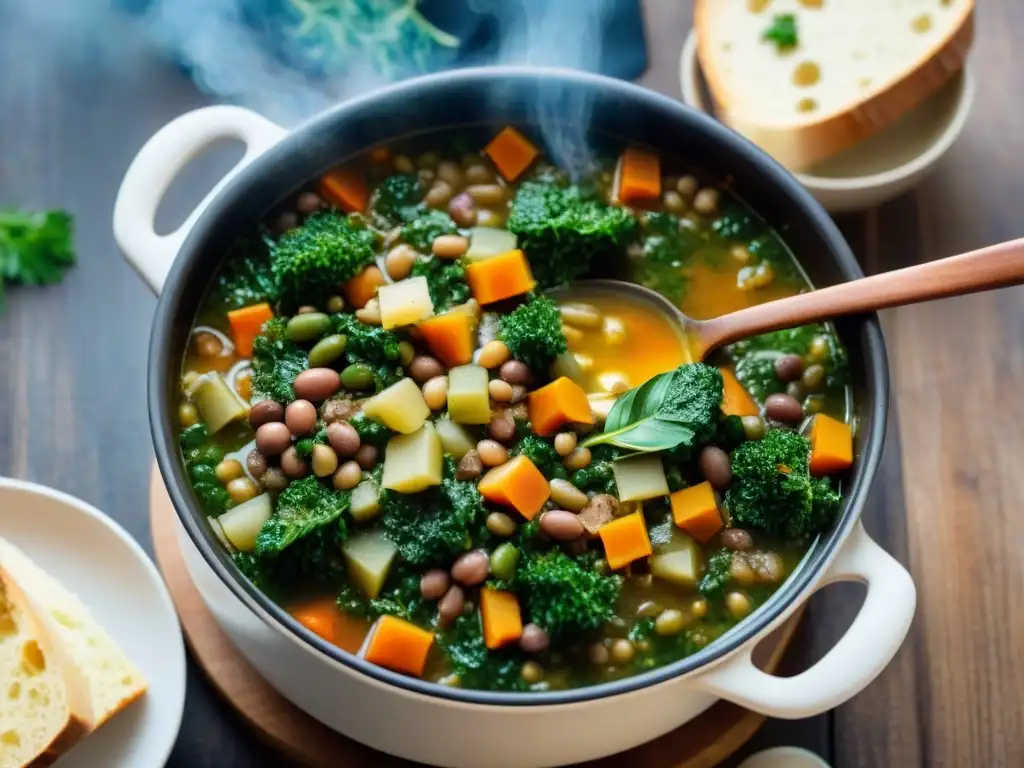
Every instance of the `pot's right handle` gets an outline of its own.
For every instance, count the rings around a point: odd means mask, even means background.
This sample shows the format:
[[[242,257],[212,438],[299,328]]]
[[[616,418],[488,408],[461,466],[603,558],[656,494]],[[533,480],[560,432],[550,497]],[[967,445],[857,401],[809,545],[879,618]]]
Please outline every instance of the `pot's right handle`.
[[[909,630],[916,606],[916,590],[910,575],[905,568],[873,541],[859,522],[847,539],[819,586],[842,581],[859,581],[866,584],[867,592],[863,605],[847,632],[823,658],[803,673],[790,677],[778,677],[761,671],[751,662],[752,649],[741,651],[693,679],[695,685],[719,697],[770,716],[791,719],[815,716],[845,702],[857,694],[881,673],[902,644]]]
[[[184,239],[206,206],[240,170],[284,136],[287,130],[256,113],[239,107],[223,105],[203,108],[182,115],[159,130],[139,151],[126,173],[115,202],[113,224],[115,238],[125,257],[154,291],[159,294],[173,261]],[[247,145],[244,156],[215,186],[177,229],[165,235],[156,234],[154,220],[159,203],[176,176],[188,162],[221,139],[239,139]]]

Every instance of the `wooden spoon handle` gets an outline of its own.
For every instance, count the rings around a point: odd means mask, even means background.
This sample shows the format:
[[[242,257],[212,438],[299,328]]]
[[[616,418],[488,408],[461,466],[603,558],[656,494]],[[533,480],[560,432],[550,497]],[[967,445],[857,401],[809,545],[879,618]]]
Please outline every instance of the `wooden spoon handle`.
[[[699,323],[698,335],[703,357],[717,347],[761,333],[793,327],[845,315],[854,314],[998,288],[1024,283],[1024,238],[995,245],[960,255],[844,283],[752,307]]]

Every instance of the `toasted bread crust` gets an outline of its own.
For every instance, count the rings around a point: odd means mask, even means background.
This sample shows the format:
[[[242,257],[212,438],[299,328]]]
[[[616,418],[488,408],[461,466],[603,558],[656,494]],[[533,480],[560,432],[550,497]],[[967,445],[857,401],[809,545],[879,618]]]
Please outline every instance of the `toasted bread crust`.
[[[918,60],[913,67],[894,78],[871,96],[842,111],[799,125],[768,125],[746,116],[729,101],[729,96],[717,67],[710,38],[710,18],[715,0],[696,0],[694,18],[698,39],[698,57],[720,120],[755,143],[790,170],[801,171],[856,145],[887,128],[939,90],[962,69],[974,38],[974,1],[970,0],[950,34]]]

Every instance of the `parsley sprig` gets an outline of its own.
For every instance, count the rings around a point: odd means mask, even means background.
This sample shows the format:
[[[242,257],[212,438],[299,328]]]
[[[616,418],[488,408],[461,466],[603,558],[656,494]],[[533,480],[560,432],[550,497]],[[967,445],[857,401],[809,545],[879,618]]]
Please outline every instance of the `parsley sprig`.
[[[3,289],[5,284],[39,285],[54,284],[61,280],[66,269],[74,265],[76,259],[72,245],[72,216],[65,211],[55,210],[39,212],[0,209],[0,309],[3,305]]]
[[[791,49],[797,46],[799,41],[796,16],[792,14],[781,14],[775,16],[772,23],[763,33],[763,38],[767,41],[774,42],[779,52]]]

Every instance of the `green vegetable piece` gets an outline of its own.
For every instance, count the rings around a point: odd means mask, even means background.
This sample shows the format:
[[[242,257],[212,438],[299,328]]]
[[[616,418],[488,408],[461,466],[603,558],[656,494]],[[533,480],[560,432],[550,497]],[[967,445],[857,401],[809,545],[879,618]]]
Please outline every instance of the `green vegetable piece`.
[[[565,285],[589,272],[592,264],[614,263],[631,239],[636,229],[636,219],[627,208],[605,205],[594,190],[575,186],[564,186],[551,179],[524,182],[519,188],[511,206],[507,227],[518,239],[518,246],[527,254],[533,275],[542,290]]]
[[[606,420],[603,433],[595,435],[584,442],[584,447],[608,444],[638,452],[664,451],[681,446],[689,447],[704,444],[714,436],[716,417],[722,402],[723,384],[720,372],[714,368],[701,363],[683,364],[675,370],[654,377],[640,387],[626,392],[617,399]]]
[[[325,305],[328,297],[336,293],[339,286],[356,275],[375,260],[374,247],[377,235],[356,219],[333,210],[314,213],[301,226],[286,233],[271,247],[272,271],[280,287],[282,302],[293,307],[303,304]]]
[[[733,482],[726,494],[726,505],[736,526],[758,530],[792,539],[804,539],[825,531],[837,515],[841,497],[832,487],[828,478],[813,479],[809,471],[810,443],[806,438],[790,430],[772,429],[761,440],[743,443],[731,453]]]
[[[318,312],[311,312],[297,315],[288,320],[286,328],[288,337],[292,342],[300,343],[312,341],[319,339],[330,329],[330,319],[326,314]]]
[[[439,236],[457,233],[457,226],[448,214],[434,210],[428,210],[402,228],[402,237],[405,242],[422,253],[430,253],[432,249],[432,243]]]
[[[249,406],[225,380],[221,374],[215,371],[201,375],[192,388],[192,398],[211,434],[215,434],[231,423],[246,418],[249,412]]]
[[[369,365],[362,363],[355,363],[346,367],[341,374],[341,380],[344,387],[349,390],[358,391],[372,388],[374,384],[374,375],[373,370]]]
[[[230,248],[225,258],[224,266],[214,282],[213,293],[216,301],[222,304],[230,311],[265,302],[275,304],[278,299],[278,287],[271,270],[269,249],[267,243],[259,237],[240,238]]]
[[[763,33],[763,40],[774,42],[779,51],[784,51],[796,47],[799,43],[796,16],[792,14],[780,14],[775,16],[772,23]]]
[[[308,361],[311,368],[328,366],[344,354],[348,338],[343,334],[333,334],[320,340],[310,351],[308,355]]]
[[[547,479],[567,479],[567,473],[563,463],[563,459],[555,450],[551,442],[533,434],[529,434],[523,437],[520,441],[512,450],[512,455],[525,455],[541,472]]]
[[[523,558],[517,570],[514,584],[516,592],[524,598],[525,612],[528,619],[546,630],[553,640],[566,640],[583,636],[600,628],[612,617],[621,586],[621,578],[614,575],[604,575],[557,550],[551,550],[542,554],[531,554]]]
[[[184,429],[179,436],[179,441],[183,449],[187,450],[199,447],[209,440],[210,435],[209,431],[205,425],[201,423],[197,423]]]
[[[368,597],[375,598],[379,596],[391,567],[397,554],[397,549],[393,543],[386,538],[383,532],[374,530],[357,533],[346,540],[341,547],[345,558],[350,578]]]
[[[418,260],[413,266],[411,276],[423,276],[427,281],[429,293],[436,313],[441,313],[456,305],[465,303],[472,295],[466,279],[465,269],[461,261],[447,261],[436,258]]]
[[[501,316],[499,337],[506,343],[514,358],[522,361],[534,371],[539,373],[547,370],[549,366],[558,356],[567,351],[567,345],[562,329],[561,316],[555,303],[546,297],[532,297],[509,314]]]
[[[731,551],[723,548],[711,556],[708,560],[706,570],[699,584],[699,592],[710,600],[721,600],[724,596],[725,587],[731,577],[730,572],[732,557]]]
[[[295,399],[293,384],[296,376],[308,367],[307,354],[286,337],[286,322],[281,318],[275,318],[264,323],[263,332],[255,337],[253,347],[251,384],[253,395],[252,401],[271,399],[286,406]]]
[[[423,186],[418,177],[412,174],[395,174],[384,179],[375,189],[370,202],[371,217],[379,229],[390,229],[401,224],[412,221],[420,215],[422,208],[421,204],[424,193]]]
[[[278,553],[309,534],[329,524],[336,524],[339,539],[344,536],[345,526],[341,516],[349,508],[350,492],[332,490],[313,476],[292,482],[278,497],[274,514],[263,526],[257,538],[256,551],[261,554]]]
[[[490,560],[490,569],[492,577],[504,581],[511,581],[515,575],[516,570],[520,555],[518,548],[510,542],[504,542],[491,553]]]

